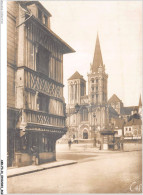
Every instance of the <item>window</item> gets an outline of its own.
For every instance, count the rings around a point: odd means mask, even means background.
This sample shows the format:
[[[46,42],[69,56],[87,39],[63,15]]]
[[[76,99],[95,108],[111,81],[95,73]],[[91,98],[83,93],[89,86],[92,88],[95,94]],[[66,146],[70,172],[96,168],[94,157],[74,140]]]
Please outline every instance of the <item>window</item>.
[[[92,99],[94,99],[94,95],[92,95]]]
[[[36,61],[37,71],[42,72],[42,73],[47,75],[48,77],[49,75],[49,68],[50,56],[50,52],[48,50],[41,46],[39,46],[38,49],[37,55],[36,57]]]
[[[94,79],[91,79],[91,82],[94,83]]]
[[[47,16],[45,14],[43,17],[43,24],[47,25]]]
[[[82,112],[81,113],[81,121],[88,121],[88,109],[87,108],[83,108]]]
[[[98,94],[96,94],[96,101],[98,104]]]
[[[92,87],[92,91],[94,91],[94,87]]]
[[[85,91],[84,87],[84,83],[81,83],[81,96],[84,96],[85,92],[83,91]]]
[[[131,131],[131,128],[129,128],[129,131]]]
[[[126,128],[126,132],[128,129],[129,128]]]
[[[96,91],[98,91],[98,87],[96,87]]]
[[[37,104],[38,108],[39,111],[43,111],[48,112],[49,107],[48,109],[49,105],[49,97],[45,95],[40,93],[41,94],[38,94]]]
[[[42,12],[39,8],[38,10],[38,18],[41,22],[42,20]]]
[[[70,96],[72,101],[74,98],[74,96],[73,85],[71,85],[71,95]]]
[[[98,83],[98,79],[96,79],[96,83]]]

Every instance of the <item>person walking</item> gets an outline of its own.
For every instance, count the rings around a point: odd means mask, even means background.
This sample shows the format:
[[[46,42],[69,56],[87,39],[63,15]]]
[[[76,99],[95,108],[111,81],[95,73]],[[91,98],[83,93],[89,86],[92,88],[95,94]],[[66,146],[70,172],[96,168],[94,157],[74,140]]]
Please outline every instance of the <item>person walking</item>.
[[[69,150],[71,149],[71,145],[72,143],[71,138],[68,142]]]

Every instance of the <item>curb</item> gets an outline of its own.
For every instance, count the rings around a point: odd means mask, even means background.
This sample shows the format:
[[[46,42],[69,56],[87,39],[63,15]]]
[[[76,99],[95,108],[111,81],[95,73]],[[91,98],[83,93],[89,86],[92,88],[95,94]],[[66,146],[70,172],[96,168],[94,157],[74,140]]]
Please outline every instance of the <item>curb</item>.
[[[67,164],[54,165],[50,167],[49,165],[49,167],[45,167],[42,165],[40,165],[44,167],[40,168],[37,167],[37,169],[29,171],[27,171],[19,173],[12,174],[7,176],[7,178],[15,177],[16,176],[23,175],[35,172],[42,171],[48,169],[57,168],[58,167],[70,165],[75,164],[78,162],[76,161],[72,161],[74,162],[65,163]]]

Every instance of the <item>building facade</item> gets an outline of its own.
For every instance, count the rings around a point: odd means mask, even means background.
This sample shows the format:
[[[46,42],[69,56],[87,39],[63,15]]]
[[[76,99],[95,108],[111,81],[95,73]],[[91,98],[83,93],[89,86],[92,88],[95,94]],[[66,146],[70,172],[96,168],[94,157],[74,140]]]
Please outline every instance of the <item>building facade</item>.
[[[36,164],[54,160],[56,159],[55,145],[56,140],[63,136],[67,131],[65,123],[65,103],[63,95],[63,54],[74,52],[74,50],[51,30],[50,25],[50,20],[51,14],[44,8],[42,4],[37,1],[24,1],[18,2],[7,2],[7,108],[8,112],[7,125],[7,146],[8,166],[19,166],[28,165],[36,162]]]
[[[67,121],[67,125],[69,129],[68,133],[68,137],[72,138],[79,141],[90,141],[94,139],[96,133],[96,139],[100,141],[100,134],[99,132],[105,128],[107,126],[108,122],[108,109],[109,109],[107,105],[107,84],[108,76],[105,71],[105,66],[103,63],[98,34],[97,36],[93,62],[91,65],[90,69],[90,73],[88,75],[88,96],[86,93],[86,82],[83,77],[83,76],[76,72],[68,79],[68,95],[67,116],[68,116]],[[76,114],[75,112],[75,105],[78,104],[79,106],[79,110]]]
[[[124,136],[124,127],[132,117],[136,117],[141,121],[142,109],[141,96],[140,98],[138,106],[125,107],[122,101],[118,98],[116,94],[113,94],[111,98],[108,101],[108,76],[105,71],[105,66],[103,63],[99,39],[98,34],[97,36],[94,55],[93,62],[90,68],[90,72],[88,75],[88,94],[86,94],[86,82],[83,77],[79,72],[75,72],[68,80],[68,94],[67,117],[67,123],[68,129],[67,136],[65,136],[65,139],[72,139],[76,142],[90,142],[101,143],[101,148],[106,149],[110,148],[115,149],[120,149],[123,142]],[[78,106],[78,110],[76,110],[77,104]],[[140,129],[138,125],[139,131],[140,133]]]

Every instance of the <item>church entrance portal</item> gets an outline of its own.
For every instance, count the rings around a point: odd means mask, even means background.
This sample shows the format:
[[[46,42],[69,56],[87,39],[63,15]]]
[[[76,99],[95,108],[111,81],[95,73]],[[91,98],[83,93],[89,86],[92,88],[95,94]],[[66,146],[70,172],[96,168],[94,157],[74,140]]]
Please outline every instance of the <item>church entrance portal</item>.
[[[88,134],[87,130],[84,130],[83,133],[83,139],[88,139]]]

